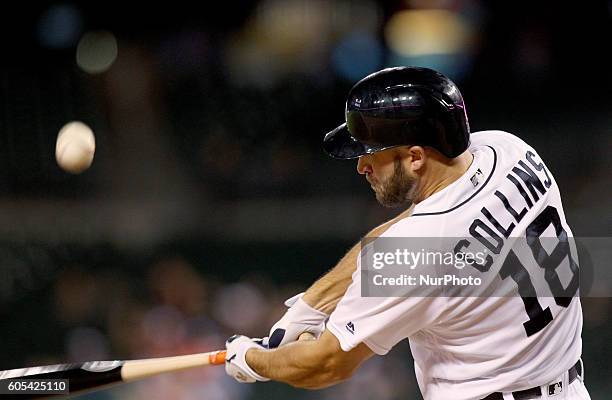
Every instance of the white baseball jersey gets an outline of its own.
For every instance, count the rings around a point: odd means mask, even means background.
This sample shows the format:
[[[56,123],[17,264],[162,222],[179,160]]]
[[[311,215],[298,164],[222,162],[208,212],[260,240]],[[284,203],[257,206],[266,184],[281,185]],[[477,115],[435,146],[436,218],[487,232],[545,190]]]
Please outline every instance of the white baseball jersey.
[[[533,256],[541,267],[541,276],[522,273],[520,263],[526,253],[520,255],[509,252],[504,243],[504,251],[490,252],[491,258],[485,262],[489,274],[513,290],[516,295],[496,297],[485,296],[471,297],[430,296],[426,297],[362,297],[361,254],[352,283],[330,317],[327,327],[338,339],[345,352],[364,342],[375,354],[384,355],[400,341],[408,337],[414,358],[417,381],[425,399],[480,399],[494,392],[516,391],[546,384],[556,378],[575,364],[581,355],[582,310],[576,286],[570,289],[578,265],[561,279],[561,267],[546,265],[549,248]],[[534,149],[517,137],[503,131],[484,131],[472,134],[469,150],[475,157],[467,172],[450,185],[416,205],[412,215],[393,224],[381,237],[426,237],[467,238],[459,246],[460,250],[484,248],[479,239],[493,237],[502,242],[515,237],[527,238],[573,236],[566,222],[558,187],[552,175]],[[529,296],[534,285],[555,285],[555,280],[560,281],[568,294],[567,298]],[[573,246],[569,256],[578,261]]]

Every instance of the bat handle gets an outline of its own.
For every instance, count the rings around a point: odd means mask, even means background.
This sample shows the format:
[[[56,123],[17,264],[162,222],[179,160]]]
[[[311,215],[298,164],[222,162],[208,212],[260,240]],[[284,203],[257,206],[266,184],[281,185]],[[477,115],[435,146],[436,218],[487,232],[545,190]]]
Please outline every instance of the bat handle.
[[[127,382],[167,372],[172,372],[208,365],[219,365],[224,364],[226,355],[226,350],[217,351],[179,356],[126,361],[121,370],[121,377],[123,381]]]

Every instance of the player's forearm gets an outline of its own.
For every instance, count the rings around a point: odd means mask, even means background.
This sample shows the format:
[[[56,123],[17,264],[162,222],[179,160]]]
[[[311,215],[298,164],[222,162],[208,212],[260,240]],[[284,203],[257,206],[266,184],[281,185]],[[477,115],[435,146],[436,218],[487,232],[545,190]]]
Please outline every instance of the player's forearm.
[[[289,384],[296,387],[311,389],[323,388],[340,382],[349,378],[361,363],[373,354],[366,345],[361,345],[349,352],[342,351],[338,341],[330,332],[325,331],[319,340],[303,340],[291,343],[273,350],[250,349],[246,354],[246,362],[257,373],[267,378]]]
[[[351,283],[352,281],[352,275],[356,268],[357,259],[360,249],[360,243],[358,243],[346,254],[334,268],[314,283],[304,294],[303,300],[312,307],[327,314],[331,314]]]
[[[325,387],[338,382],[343,379],[334,370],[326,360],[313,358],[314,353],[313,349],[316,345],[316,341],[299,341],[291,343],[274,350],[261,350],[253,349],[248,351],[246,355],[246,360],[250,367],[261,375],[276,381],[283,382],[296,387],[313,389]]]

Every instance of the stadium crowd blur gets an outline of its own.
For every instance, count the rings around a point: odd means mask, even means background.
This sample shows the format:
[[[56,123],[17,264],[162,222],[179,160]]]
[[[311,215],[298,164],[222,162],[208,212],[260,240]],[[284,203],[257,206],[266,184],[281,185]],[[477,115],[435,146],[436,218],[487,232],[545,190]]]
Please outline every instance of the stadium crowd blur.
[[[127,359],[175,355],[218,349],[233,332],[262,337],[283,312],[283,300],[300,291],[331,267],[362,234],[395,213],[379,207],[352,163],[329,160],[320,149],[323,134],[342,120],[345,95],[354,82],[371,72],[393,65],[421,65],[441,70],[456,81],[464,94],[473,131],[497,128],[515,133],[534,146],[554,173],[562,193],[567,218],[576,236],[609,237],[612,224],[610,161],[612,113],[610,59],[603,56],[611,38],[612,2],[569,2],[399,1],[254,0],[218,4],[215,13],[151,5],[146,13],[103,3],[50,2],[3,14],[0,127],[0,339],[3,344],[0,369],[40,364],[105,359]],[[352,381],[320,392],[297,391],[281,384],[237,385],[220,368],[207,368],[164,376],[88,395],[92,399],[287,399],[384,399],[419,398],[407,343],[403,343],[388,356],[371,360]],[[593,398],[605,398],[612,389],[610,298],[584,298],[584,356],[587,384]],[[62,125],[74,118],[88,123],[96,133],[97,151],[92,169],[74,177],[58,169],[54,159],[55,138]]]

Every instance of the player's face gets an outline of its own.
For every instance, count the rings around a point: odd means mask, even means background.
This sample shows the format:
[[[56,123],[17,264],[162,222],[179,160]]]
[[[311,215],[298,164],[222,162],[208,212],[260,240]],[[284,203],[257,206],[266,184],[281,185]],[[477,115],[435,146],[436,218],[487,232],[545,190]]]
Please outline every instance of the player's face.
[[[380,204],[386,207],[396,207],[404,205],[409,205],[413,202],[415,189],[417,181],[403,164],[401,155],[394,149],[387,150],[360,157],[358,162],[357,169],[360,174],[365,175],[375,193],[377,199]]]

